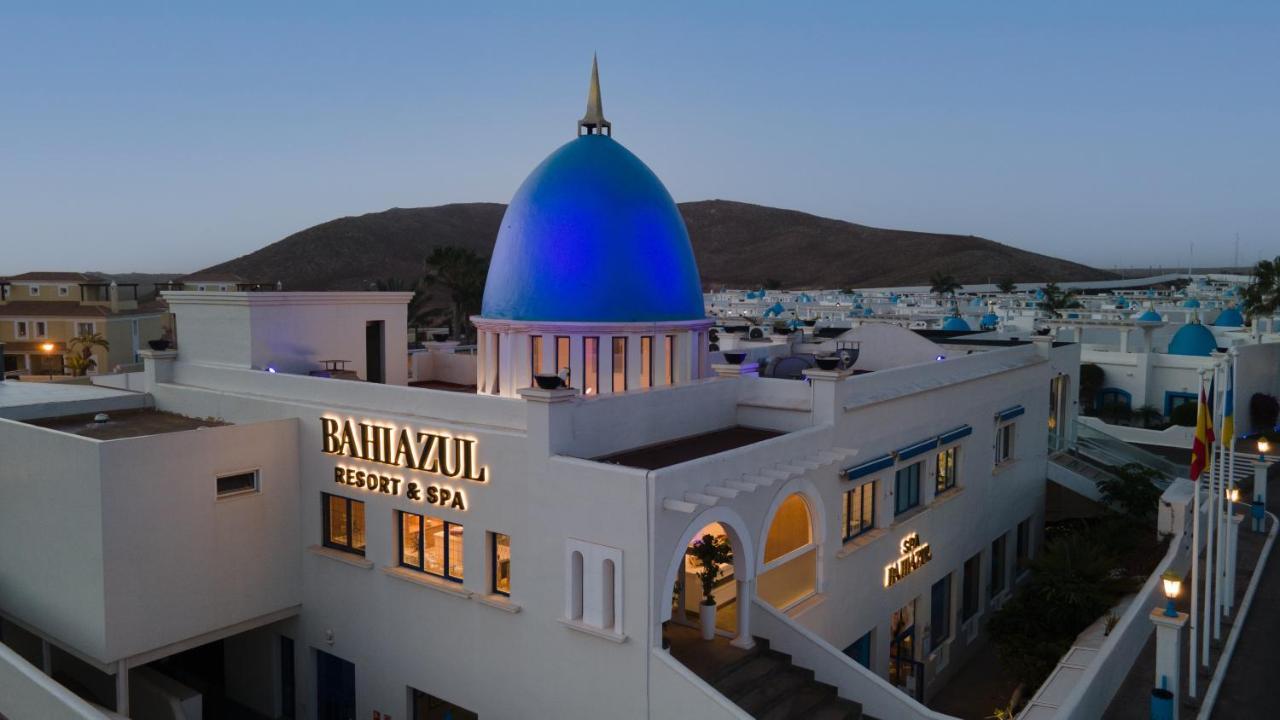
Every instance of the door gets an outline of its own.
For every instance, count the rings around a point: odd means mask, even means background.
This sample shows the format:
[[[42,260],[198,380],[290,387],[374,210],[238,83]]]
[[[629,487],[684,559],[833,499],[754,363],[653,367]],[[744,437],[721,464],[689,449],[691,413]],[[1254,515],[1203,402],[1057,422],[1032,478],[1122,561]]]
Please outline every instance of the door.
[[[366,355],[366,380],[370,382],[385,383],[384,332],[384,321],[368,321],[366,325],[365,349]]]
[[[293,639],[285,636],[280,636],[280,667],[281,689],[281,717],[286,720],[294,720],[296,712],[295,701],[296,697],[294,647]]]
[[[355,711],[354,664],[322,651],[316,650],[317,672],[317,720],[355,720]]]
[[[915,639],[914,620],[916,600],[912,601],[892,615],[890,625],[891,639],[889,652],[890,662],[890,681],[898,687],[911,688],[914,680],[913,676],[915,655]]]

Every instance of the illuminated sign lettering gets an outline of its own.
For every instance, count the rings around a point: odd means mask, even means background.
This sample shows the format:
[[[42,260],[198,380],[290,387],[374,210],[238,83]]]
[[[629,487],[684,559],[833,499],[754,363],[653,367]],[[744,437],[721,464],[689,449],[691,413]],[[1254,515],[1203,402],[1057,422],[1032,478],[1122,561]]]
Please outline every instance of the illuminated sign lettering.
[[[411,501],[425,503],[462,511],[467,511],[466,495],[462,490],[435,484],[424,484],[417,481],[383,475],[349,467],[335,466],[335,482],[348,486],[392,496],[402,496]]]
[[[455,437],[443,432],[414,432],[406,428],[321,417],[322,451],[327,454],[347,457],[407,469],[478,482],[487,482],[488,468],[479,465],[477,458],[477,440],[468,438]]]
[[[929,544],[921,542],[917,533],[912,533],[901,541],[901,556],[897,561],[885,567],[885,588],[890,587],[927,563],[931,560],[931,552]]]

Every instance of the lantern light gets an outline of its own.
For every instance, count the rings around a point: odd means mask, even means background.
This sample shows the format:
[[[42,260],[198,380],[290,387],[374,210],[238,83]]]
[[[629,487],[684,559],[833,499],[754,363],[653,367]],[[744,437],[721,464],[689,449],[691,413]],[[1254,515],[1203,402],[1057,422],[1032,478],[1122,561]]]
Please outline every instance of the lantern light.
[[[1239,489],[1236,487],[1230,487],[1227,492],[1229,502],[1234,503],[1232,504],[1239,502]]]
[[[51,342],[42,343],[40,347],[42,351],[47,353],[51,352],[55,349],[55,345]]]
[[[1162,580],[1164,592],[1167,599],[1167,603],[1164,615],[1171,617],[1176,617],[1178,613],[1175,607],[1175,601],[1180,592],[1182,580],[1181,576],[1176,572],[1171,569],[1162,574]]]
[[[1260,436],[1257,442],[1257,447],[1260,456],[1264,456],[1270,449],[1270,444],[1266,436]]]

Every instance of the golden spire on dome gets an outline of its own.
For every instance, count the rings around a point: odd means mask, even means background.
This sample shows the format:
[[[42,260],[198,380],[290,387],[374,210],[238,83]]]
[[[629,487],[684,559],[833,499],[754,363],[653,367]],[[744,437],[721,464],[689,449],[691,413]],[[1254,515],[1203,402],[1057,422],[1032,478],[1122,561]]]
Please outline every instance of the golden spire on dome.
[[[577,122],[579,135],[588,134],[603,134],[611,136],[611,123],[606,120],[603,113],[597,61],[596,56],[593,52],[593,61],[586,112],[583,118]]]

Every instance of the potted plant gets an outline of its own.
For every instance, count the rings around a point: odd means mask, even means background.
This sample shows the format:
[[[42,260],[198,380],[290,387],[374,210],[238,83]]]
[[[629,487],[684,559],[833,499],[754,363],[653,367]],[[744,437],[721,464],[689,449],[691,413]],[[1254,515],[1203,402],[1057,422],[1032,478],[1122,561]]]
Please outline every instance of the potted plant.
[[[727,539],[714,537],[710,534],[704,534],[702,538],[696,540],[691,544],[689,553],[698,567],[697,575],[701,583],[703,598],[700,603],[699,612],[702,639],[707,640],[714,639],[716,607],[714,596],[715,584],[720,575],[720,566],[733,563],[732,549]]]
[[[157,351],[163,351],[169,349],[172,343],[172,331],[170,327],[165,327],[160,338],[148,341],[148,344],[151,349]]]
[[[547,390],[556,389],[562,386],[562,379],[557,374],[535,374],[534,377],[536,383],[539,388]]]

